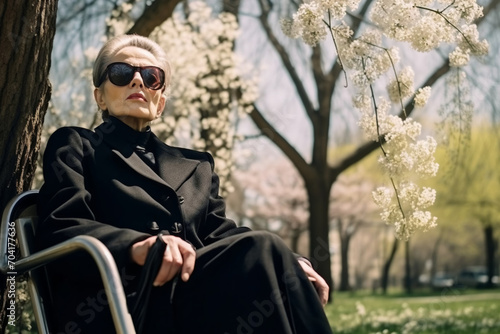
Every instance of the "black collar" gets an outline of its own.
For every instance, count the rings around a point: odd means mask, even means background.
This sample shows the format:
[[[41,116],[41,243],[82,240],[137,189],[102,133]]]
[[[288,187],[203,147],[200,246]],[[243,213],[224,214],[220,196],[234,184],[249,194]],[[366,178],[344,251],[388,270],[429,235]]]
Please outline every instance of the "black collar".
[[[148,125],[145,131],[138,131],[133,129],[123,122],[116,117],[110,116],[107,121],[111,123],[110,126],[114,127],[113,132],[113,136],[119,141],[123,143],[130,143],[133,147],[140,146],[145,148],[150,138],[151,134],[151,130]]]

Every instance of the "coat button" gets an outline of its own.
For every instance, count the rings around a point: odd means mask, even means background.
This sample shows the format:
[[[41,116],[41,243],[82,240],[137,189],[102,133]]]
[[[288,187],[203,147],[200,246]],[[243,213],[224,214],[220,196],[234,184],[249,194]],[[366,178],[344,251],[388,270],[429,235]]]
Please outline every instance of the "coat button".
[[[178,196],[178,198],[179,204],[183,204],[185,200],[183,196]]]
[[[181,233],[183,228],[182,224],[178,222],[174,222],[172,230],[172,233],[177,233],[175,234]]]
[[[159,226],[156,221],[153,221],[149,223],[149,228],[154,231],[155,231],[159,230]]]

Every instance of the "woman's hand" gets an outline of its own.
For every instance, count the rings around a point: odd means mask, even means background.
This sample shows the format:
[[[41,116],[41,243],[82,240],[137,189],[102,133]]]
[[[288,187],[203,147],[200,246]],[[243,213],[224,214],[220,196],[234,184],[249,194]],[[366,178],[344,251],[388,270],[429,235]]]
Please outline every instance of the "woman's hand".
[[[307,262],[303,260],[299,259],[299,263],[306,274],[308,278],[313,284],[318,294],[320,300],[323,307],[327,304],[329,296],[329,287],[326,282]]]
[[[162,235],[163,239],[168,246],[165,251],[163,257],[163,261],[157,276],[152,284],[155,286],[160,286],[166,283],[175,277],[180,271],[182,281],[187,281],[194,269],[196,256],[195,250],[193,248],[190,244],[178,237],[167,235]],[[133,244],[131,248],[131,257],[134,262],[142,266],[145,262],[149,250],[156,240],[157,236],[153,236],[142,241]]]

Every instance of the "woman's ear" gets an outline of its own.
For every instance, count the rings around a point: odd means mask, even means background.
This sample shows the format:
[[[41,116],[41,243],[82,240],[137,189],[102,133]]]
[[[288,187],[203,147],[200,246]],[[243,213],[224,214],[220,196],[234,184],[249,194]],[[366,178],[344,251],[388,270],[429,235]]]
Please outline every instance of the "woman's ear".
[[[102,90],[99,88],[95,88],[94,91],[94,97],[96,102],[99,107],[100,110],[107,110],[106,102],[105,101]]]
[[[156,118],[159,118],[162,114],[164,110],[166,104],[167,98],[165,94],[162,94],[159,101],[158,105]]]

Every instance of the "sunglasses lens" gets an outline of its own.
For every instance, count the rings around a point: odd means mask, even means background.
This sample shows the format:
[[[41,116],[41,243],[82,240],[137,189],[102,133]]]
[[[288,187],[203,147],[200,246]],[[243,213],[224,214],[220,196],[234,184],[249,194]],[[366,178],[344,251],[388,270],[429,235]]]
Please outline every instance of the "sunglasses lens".
[[[134,68],[126,64],[116,63],[110,65],[108,75],[111,82],[115,85],[120,86],[124,86],[128,84],[133,79],[134,73]]]
[[[147,87],[154,90],[159,90],[157,89],[163,88],[162,87],[164,83],[164,74],[162,70],[156,67],[149,67],[145,68],[143,68],[140,72],[145,85]]]

